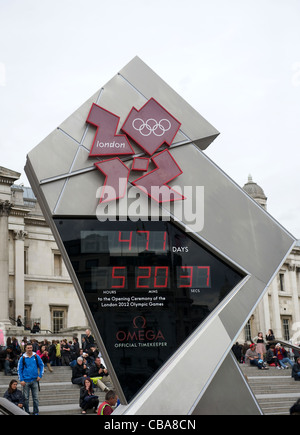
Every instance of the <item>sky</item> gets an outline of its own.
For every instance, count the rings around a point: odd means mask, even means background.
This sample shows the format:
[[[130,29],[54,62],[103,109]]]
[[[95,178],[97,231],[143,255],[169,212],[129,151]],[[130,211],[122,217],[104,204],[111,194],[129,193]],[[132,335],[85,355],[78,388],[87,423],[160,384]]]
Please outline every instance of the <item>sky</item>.
[[[249,174],[263,188],[268,200],[268,212],[296,238],[300,239],[300,164],[300,0],[185,0],[151,0],[37,0],[0,0],[0,165],[21,172],[19,183],[29,184],[24,171],[27,153],[39,143],[131,60],[137,55],[221,133],[204,152],[241,187],[247,182]]]

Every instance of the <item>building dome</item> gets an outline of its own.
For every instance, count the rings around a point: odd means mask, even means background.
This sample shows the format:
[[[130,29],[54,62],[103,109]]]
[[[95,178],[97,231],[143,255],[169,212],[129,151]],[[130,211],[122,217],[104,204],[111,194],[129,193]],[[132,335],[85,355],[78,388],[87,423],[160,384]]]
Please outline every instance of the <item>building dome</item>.
[[[251,175],[248,176],[248,181],[243,187],[244,190],[255,200],[262,206],[266,208],[267,197],[266,196],[263,190],[258,184],[254,182]]]

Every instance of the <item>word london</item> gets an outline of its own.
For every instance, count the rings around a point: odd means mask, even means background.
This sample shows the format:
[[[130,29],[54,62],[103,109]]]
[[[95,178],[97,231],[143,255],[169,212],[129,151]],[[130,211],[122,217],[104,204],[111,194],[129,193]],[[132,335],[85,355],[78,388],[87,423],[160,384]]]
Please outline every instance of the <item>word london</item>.
[[[111,142],[103,142],[97,141],[97,142],[96,146],[102,148],[125,148],[125,143],[120,143],[115,141]]]

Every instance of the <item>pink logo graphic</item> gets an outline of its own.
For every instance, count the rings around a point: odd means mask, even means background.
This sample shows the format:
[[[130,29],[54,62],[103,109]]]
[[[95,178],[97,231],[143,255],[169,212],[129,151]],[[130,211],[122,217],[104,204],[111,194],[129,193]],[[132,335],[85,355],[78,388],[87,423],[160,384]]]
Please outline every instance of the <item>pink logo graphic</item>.
[[[151,157],[163,144],[171,145],[181,125],[178,121],[155,100],[152,98],[139,110],[132,108],[126,120],[121,129],[127,135],[116,135],[120,118],[100,106],[93,104],[87,119],[87,122],[97,127],[95,136],[89,156],[108,156],[131,155],[135,153],[127,137],[128,136]],[[169,151],[165,149],[151,158],[155,168],[148,173],[148,167],[151,160],[149,157],[134,157],[131,171],[147,172],[131,183],[159,203],[186,199],[167,184],[183,173]],[[130,170],[117,156],[112,158],[94,163],[101,173],[105,175],[105,180],[100,199],[100,204],[125,197]]]
[[[178,165],[167,149],[152,158],[152,161],[157,168],[152,171],[139,178],[132,182],[134,185],[143,191],[149,196],[159,203],[186,199],[180,194],[170,188],[167,183],[183,173],[182,172]]]
[[[100,203],[104,203],[107,202],[124,197],[126,191],[130,170],[118,157],[110,159],[95,163],[96,167],[106,176],[100,200]]]
[[[120,118],[103,108],[95,104],[93,104],[87,119],[87,122],[97,127],[97,129],[93,144],[90,153],[90,157],[97,156],[124,155],[132,155],[134,152],[126,136],[124,135],[116,135],[117,130]]]
[[[122,130],[130,137],[150,156],[165,143],[170,146],[174,139],[179,129],[181,124],[155,100],[152,97],[139,111],[134,108],[132,108],[130,113],[122,127]]]

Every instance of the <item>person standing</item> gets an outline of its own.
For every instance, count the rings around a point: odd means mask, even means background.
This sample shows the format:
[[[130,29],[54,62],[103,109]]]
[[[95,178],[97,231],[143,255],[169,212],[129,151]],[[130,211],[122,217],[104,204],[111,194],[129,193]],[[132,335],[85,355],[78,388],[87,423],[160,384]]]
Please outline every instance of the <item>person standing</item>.
[[[260,359],[264,360],[264,357],[266,353],[266,348],[263,337],[263,333],[259,331],[258,336],[256,343],[256,351],[259,355]]]
[[[85,339],[86,349],[84,350],[88,351],[91,347],[93,347],[94,344],[95,346],[95,340],[91,333],[92,332],[88,329],[87,328],[86,333]]]
[[[70,362],[70,357],[71,349],[66,339],[63,339],[61,342],[61,350],[62,362],[62,366],[67,365],[65,366],[69,366]]]
[[[44,365],[40,357],[33,351],[32,343],[27,343],[25,349],[25,353],[21,357],[19,361],[18,368],[18,374],[25,398],[25,405],[24,407],[26,412],[29,413],[29,400],[30,392],[31,390],[33,401],[33,414],[38,416],[39,412],[39,401],[38,396],[39,386],[39,382],[42,377],[44,373]]]

